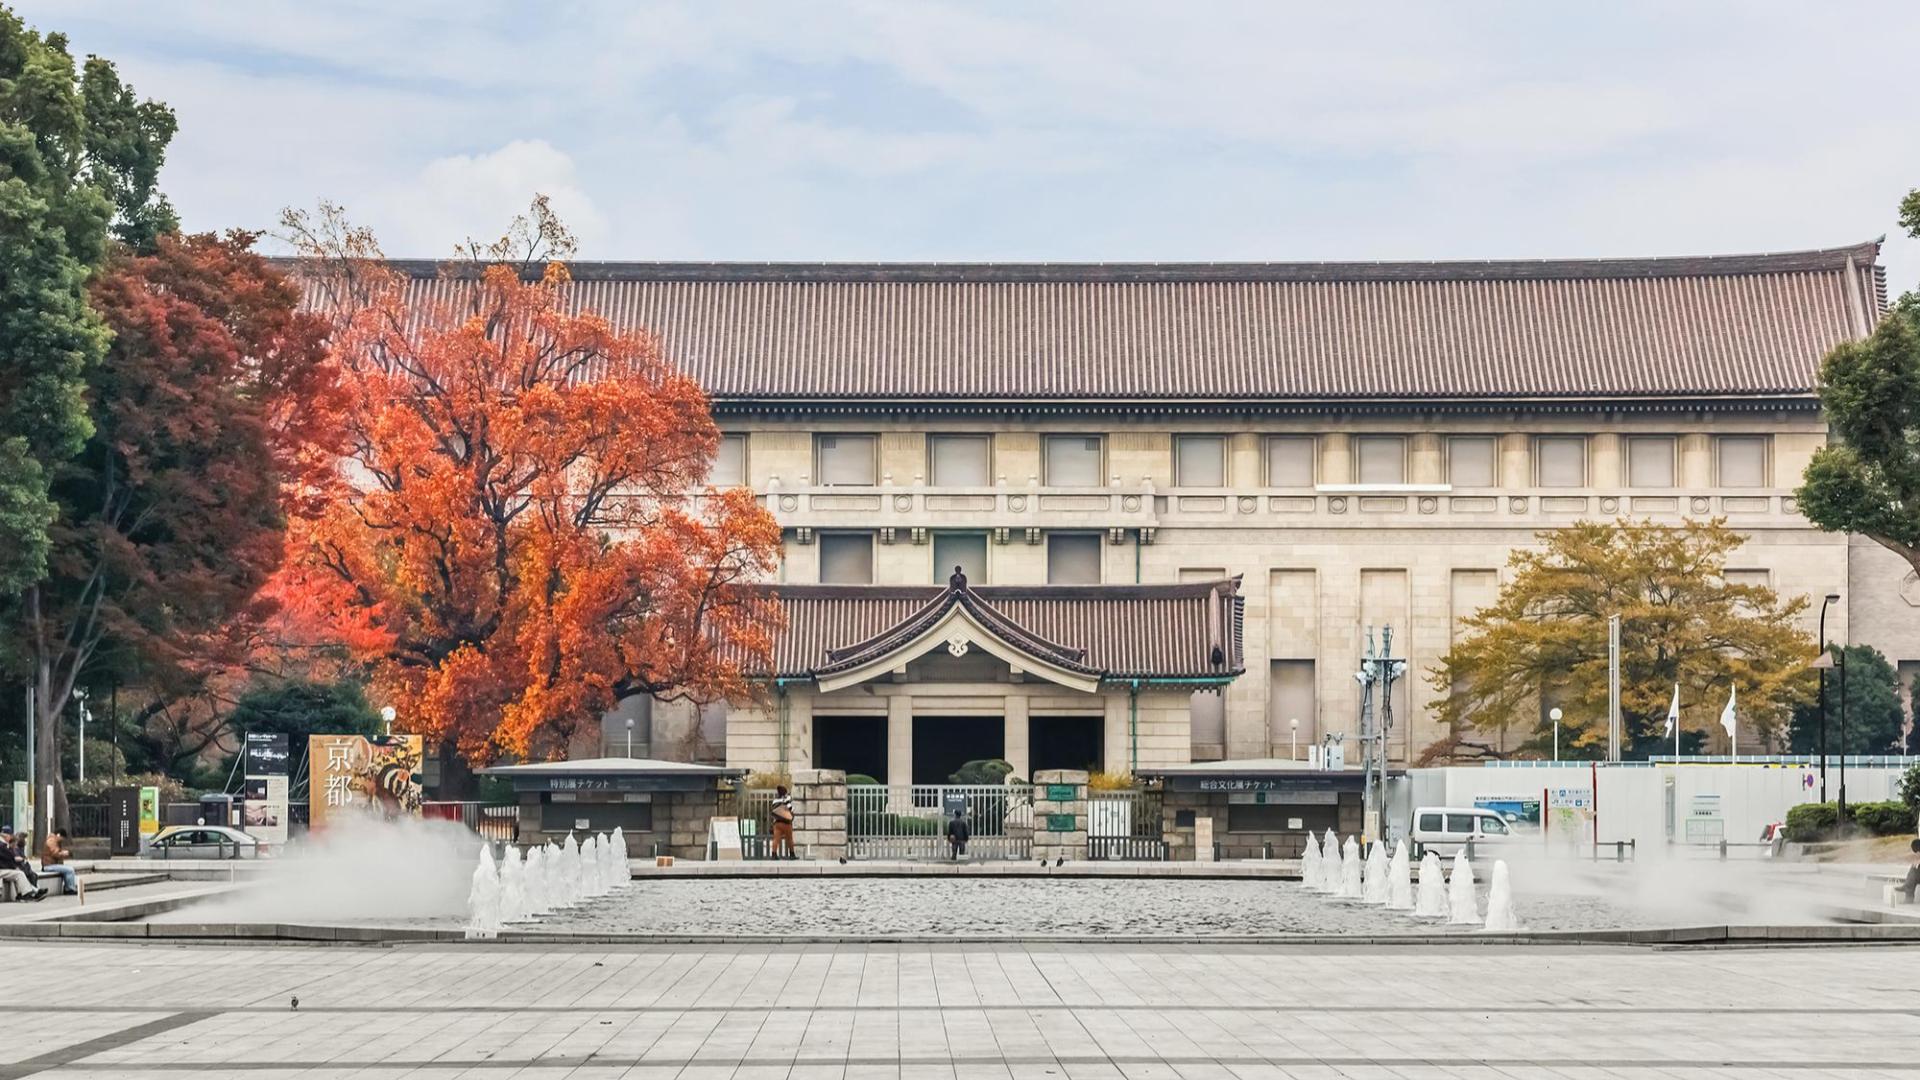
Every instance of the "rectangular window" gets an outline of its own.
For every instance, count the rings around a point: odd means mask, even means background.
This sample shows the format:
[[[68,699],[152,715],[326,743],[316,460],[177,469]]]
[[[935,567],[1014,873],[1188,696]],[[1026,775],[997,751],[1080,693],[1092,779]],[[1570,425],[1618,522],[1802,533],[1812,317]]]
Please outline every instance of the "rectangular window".
[[[1228,806],[1226,832],[1231,833],[1275,833],[1298,832],[1288,828],[1290,820],[1299,818],[1303,813],[1300,807],[1274,803],[1233,803]]]
[[[543,832],[557,833],[574,831],[579,829],[598,830],[618,828],[631,832],[652,832],[652,803],[619,803],[543,802],[540,807],[540,825]]]
[[[816,436],[816,479],[820,485],[870,486],[876,484],[877,438],[872,435],[851,435],[838,434]]]
[[[1316,482],[1316,439],[1312,436],[1272,436],[1267,439],[1267,487],[1313,487]]]
[[[1270,661],[1269,712],[1270,743],[1273,757],[1302,755],[1317,740],[1314,677],[1315,660],[1309,659],[1276,659]]]
[[[1586,440],[1584,436],[1541,436],[1534,439],[1536,485],[1545,488],[1577,488],[1586,486]]]
[[[1190,694],[1190,735],[1193,757],[1197,760],[1215,760],[1224,757],[1225,727],[1224,692],[1203,689]]]
[[[1437,833],[1442,831],[1442,815],[1435,813],[1424,813],[1420,815],[1417,830],[1424,833]]]
[[[1225,468],[1226,441],[1223,436],[1199,435],[1183,435],[1175,437],[1175,485],[1186,487],[1226,487]]]
[[[824,584],[871,584],[873,580],[873,536],[869,533],[823,533],[818,538],[820,569],[820,582]]]
[[[1363,484],[1401,484],[1405,482],[1406,453],[1404,438],[1397,436],[1383,436],[1365,435],[1354,438],[1356,482]]]
[[[1474,815],[1462,814],[1446,814],[1446,832],[1450,834],[1472,834],[1474,830],[1475,819]]]
[[[1100,436],[1050,435],[1044,438],[1044,484],[1051,486],[1076,487],[1095,487],[1104,486],[1102,440]]]
[[[1097,584],[1101,582],[1101,536],[1097,534],[1068,534],[1057,533],[1047,536],[1047,579],[1049,584]]]
[[[723,434],[707,482],[715,488],[726,488],[742,486],[747,483],[746,462],[746,449],[747,437],[743,434]]]
[[[1716,439],[1716,460],[1717,486],[1727,488],[1758,488],[1768,486],[1767,436],[1724,436]]]
[[[971,585],[987,584],[987,538],[985,533],[935,533],[932,542],[934,566],[933,584],[945,585],[957,566]]]
[[[1626,439],[1627,461],[1627,485],[1638,488],[1669,488],[1675,485],[1675,439],[1667,436],[1632,436]]]
[[[971,486],[982,487],[991,485],[991,440],[986,435],[931,435],[929,439],[929,482],[936,486]]]
[[[1497,440],[1489,436],[1460,436],[1447,439],[1447,468],[1448,482],[1455,487],[1492,487],[1497,485]]]

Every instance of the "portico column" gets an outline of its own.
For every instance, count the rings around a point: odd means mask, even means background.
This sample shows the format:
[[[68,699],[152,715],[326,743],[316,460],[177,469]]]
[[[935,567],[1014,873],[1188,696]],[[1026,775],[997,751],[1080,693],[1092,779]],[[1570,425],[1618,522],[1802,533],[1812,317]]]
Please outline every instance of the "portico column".
[[[912,771],[913,751],[913,718],[912,697],[903,694],[888,697],[887,732],[888,770],[887,782],[891,790],[890,797],[895,793],[903,800],[907,799],[910,785],[913,781]]]
[[[1003,743],[1004,758],[1012,767],[1012,776],[1030,780],[1030,726],[1028,700],[1025,696],[1014,695],[1005,698]]]

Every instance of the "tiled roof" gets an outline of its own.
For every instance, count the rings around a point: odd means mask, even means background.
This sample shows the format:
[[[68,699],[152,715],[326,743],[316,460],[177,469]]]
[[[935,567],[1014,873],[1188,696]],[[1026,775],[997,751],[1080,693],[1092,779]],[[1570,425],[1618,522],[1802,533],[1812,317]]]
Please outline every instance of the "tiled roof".
[[[776,641],[773,675],[784,678],[814,677],[855,667],[908,642],[933,625],[953,604],[966,604],[970,614],[1011,644],[1066,668],[1108,678],[1217,678],[1242,673],[1242,599],[1237,595],[1238,578],[1219,581],[1168,585],[988,586],[956,590],[934,586],[791,585],[752,587],[775,593],[785,610],[787,625]]]
[[[1834,344],[1865,334],[1885,304],[1877,242],[1816,251],[1742,256],[1518,262],[998,265],[574,263],[576,301],[623,326],[655,331],[670,359],[698,378],[722,407],[757,402],[869,404],[892,401],[1139,401],[1320,402],[1344,400],[1537,400],[1809,395],[1820,359]],[[438,278],[432,262],[400,262],[424,296],[463,286]]]

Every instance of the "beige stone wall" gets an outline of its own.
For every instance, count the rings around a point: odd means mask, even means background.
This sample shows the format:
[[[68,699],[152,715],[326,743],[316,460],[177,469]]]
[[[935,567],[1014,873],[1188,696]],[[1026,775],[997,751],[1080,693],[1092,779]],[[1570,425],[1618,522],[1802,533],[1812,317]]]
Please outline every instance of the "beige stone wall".
[[[1536,532],[1579,520],[1632,516],[1671,521],[1720,515],[1751,537],[1731,566],[1758,572],[1786,595],[1846,594],[1846,602],[1829,614],[1829,634],[1873,643],[1895,661],[1920,661],[1920,588],[1901,589],[1906,567],[1877,547],[1818,532],[1795,512],[1790,491],[1826,432],[1817,417],[1795,414],[1662,415],[1615,413],[1317,417],[1119,422],[1110,418],[829,421],[728,420],[729,430],[750,430],[748,472],[788,531],[782,577],[795,583],[818,580],[817,549],[799,530],[893,528],[892,543],[875,542],[876,580],[882,583],[937,583],[927,536],[940,529],[990,529],[988,584],[1036,584],[1047,580],[1046,537],[1054,532],[1101,530],[1105,582],[1173,582],[1205,569],[1244,576],[1247,673],[1225,692],[1227,756],[1287,756],[1291,745],[1269,716],[1269,672],[1272,659],[1314,659],[1314,713],[1300,725],[1303,746],[1322,732],[1353,732],[1357,725],[1356,669],[1366,622],[1394,623],[1396,651],[1413,667],[1396,700],[1395,758],[1415,754],[1439,734],[1426,713],[1435,696],[1426,673],[1450,644],[1457,620],[1492,595],[1515,548],[1534,544]],[[815,506],[809,488],[815,432],[879,434],[884,478],[864,510],[836,509],[850,489],[831,489],[838,501]],[[991,433],[994,483],[962,504],[923,483],[926,433]],[[1042,488],[1041,437],[1047,433],[1104,435],[1109,489],[1071,490]],[[1172,486],[1172,438],[1182,432],[1227,435],[1229,489],[1183,490]],[[1352,435],[1397,434],[1407,439],[1407,485],[1393,490],[1340,490],[1353,478]],[[1320,485],[1316,491],[1265,488],[1265,435],[1316,434]],[[1714,437],[1769,435],[1771,488],[1717,489]],[[1446,437],[1455,433],[1497,436],[1499,485],[1489,489],[1446,488]],[[1576,489],[1535,488],[1534,438],[1586,434],[1588,487]],[[1141,759],[1175,761],[1192,754],[1173,729],[1185,722],[1185,695],[1142,695]],[[1675,487],[1636,490],[1625,485],[1625,438],[1637,434],[1676,438]],[[771,759],[767,718],[754,714],[727,740],[747,764]],[[1107,720],[1108,768],[1130,738],[1125,694],[1094,703]],[[802,761],[812,739],[802,709],[790,714],[791,760]],[[885,713],[888,690],[850,704]],[[1004,693],[995,690],[981,708],[1004,709]]]

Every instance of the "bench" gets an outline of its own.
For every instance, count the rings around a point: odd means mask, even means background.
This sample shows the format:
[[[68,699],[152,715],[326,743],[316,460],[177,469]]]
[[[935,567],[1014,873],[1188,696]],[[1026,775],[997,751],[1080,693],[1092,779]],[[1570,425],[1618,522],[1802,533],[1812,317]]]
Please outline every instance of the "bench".
[[[43,873],[39,874],[38,887],[46,889],[48,898],[65,895],[67,890],[64,878],[57,874]],[[16,887],[12,879],[0,882],[0,902],[11,903],[17,899]],[[84,904],[85,884],[82,880],[79,887],[79,894]]]

